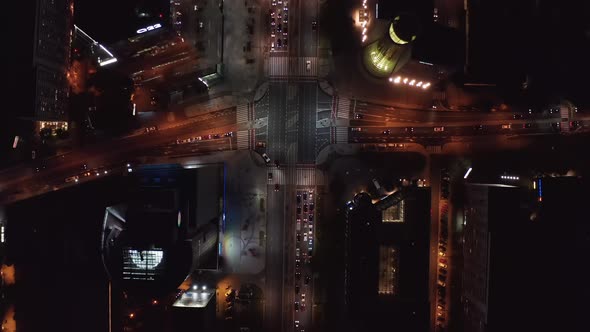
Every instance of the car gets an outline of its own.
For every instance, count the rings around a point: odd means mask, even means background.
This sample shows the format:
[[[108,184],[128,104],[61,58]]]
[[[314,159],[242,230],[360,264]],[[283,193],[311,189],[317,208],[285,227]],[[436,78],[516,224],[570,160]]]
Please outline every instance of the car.
[[[523,128],[528,129],[526,128],[530,128],[532,127],[532,123],[525,123],[524,125],[523,123]]]
[[[303,193],[303,200],[307,200],[308,196],[308,194],[307,193]]]
[[[442,132],[444,131],[444,127],[434,127],[434,132]]]
[[[448,267],[447,264],[443,263],[439,263],[439,267],[445,268],[446,269]]]
[[[357,113],[356,115],[355,113],[355,119],[362,119],[365,117],[361,114]]]
[[[297,215],[300,215],[301,213],[301,207],[297,207],[296,211]]]
[[[296,239],[298,243],[299,242],[301,241],[301,233],[298,232],[296,235]]]
[[[298,204],[302,203],[301,202],[301,195],[299,194],[297,194],[296,199]]]
[[[46,165],[44,164],[39,164],[41,165],[37,165],[35,168],[35,172],[40,172],[46,169]]]
[[[299,328],[300,324],[299,320],[295,320],[294,324],[295,322],[295,328]]]
[[[268,174],[268,180],[271,181],[273,180],[273,175],[270,171]]]
[[[274,189],[275,192],[277,192],[281,189],[280,188],[279,184],[275,184]]]
[[[266,153],[263,153],[262,156],[266,163],[270,163],[271,160]]]
[[[445,252],[441,251],[439,251],[439,256],[443,256],[442,257],[446,256]]]
[[[312,21],[312,29],[314,32],[317,28],[317,21],[313,20],[315,21]]]
[[[313,218],[314,218],[313,214],[310,214],[308,217],[309,222],[313,222]]]
[[[277,158],[274,162],[275,166],[278,168],[280,168],[280,162]]]
[[[521,114],[514,114],[513,117],[513,119],[522,119],[523,117],[523,115]]]
[[[233,136],[233,132],[228,132],[223,135],[226,137],[232,137]]]
[[[305,292],[304,294],[303,292],[301,295],[301,302],[305,302],[306,296]]]
[[[504,124],[500,127],[503,129],[511,129],[511,124]]]
[[[439,261],[441,263],[447,263],[447,259],[440,258]]]
[[[438,271],[439,271],[440,274],[446,274],[447,272],[447,270],[443,268],[439,267]]]
[[[307,242],[308,236],[307,234],[304,234],[303,239],[304,242]]]
[[[444,310],[444,306],[440,305],[437,305],[437,309],[440,310]]]
[[[392,130],[386,129],[388,130],[385,130],[381,133],[385,135],[390,135],[391,131]]]
[[[306,204],[304,204],[303,208],[303,212],[307,213],[308,211],[308,205]]]
[[[296,248],[296,257],[300,257],[300,249],[298,248]]]
[[[439,275],[438,278],[439,281],[445,282],[446,280],[446,275]]]
[[[362,130],[362,128],[358,127],[355,127],[351,128],[351,131],[356,132],[361,132]]]
[[[77,176],[71,176],[73,177],[69,177],[65,179],[66,184],[67,183],[72,182],[77,182],[79,181],[79,177]]]
[[[309,275],[307,275],[304,280],[304,282],[306,285],[309,284],[309,283],[311,279]]]
[[[406,127],[405,130],[406,133],[412,133],[414,132],[414,128],[412,127]]]
[[[284,38],[283,41],[284,46],[287,47],[288,45],[288,39],[286,38]],[[286,30],[287,30],[285,27],[285,31],[282,33],[286,34]]]
[[[299,312],[300,306],[299,302],[297,300],[294,304],[295,311],[298,312]]]
[[[295,278],[296,280],[300,280],[301,278],[301,274],[300,272],[296,272],[295,274]]]
[[[311,62],[312,61],[308,60],[306,62],[306,70],[309,71],[311,70]]]
[[[296,268],[300,268],[301,264],[299,259],[296,259],[295,264]]]
[[[483,125],[479,124],[480,125],[476,125],[474,126],[474,130],[479,131],[483,130]]]

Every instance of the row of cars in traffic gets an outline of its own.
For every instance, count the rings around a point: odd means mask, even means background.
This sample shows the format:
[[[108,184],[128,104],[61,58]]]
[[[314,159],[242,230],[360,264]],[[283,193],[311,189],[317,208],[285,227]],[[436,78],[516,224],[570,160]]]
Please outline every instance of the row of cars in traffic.
[[[286,50],[288,46],[288,19],[289,15],[288,6],[288,1],[278,0],[273,0],[271,3],[271,7],[269,10],[270,17],[271,47],[271,51],[277,51]]]
[[[294,287],[295,295],[294,309],[296,313],[301,311],[305,311],[308,303],[307,292],[311,280],[309,263],[310,264],[313,253],[314,239],[313,237],[315,208],[314,190],[298,190],[296,194],[296,239],[295,254],[295,283]],[[295,326],[296,331],[304,331],[303,327],[296,315]],[[301,281],[303,273],[305,276]]]
[[[232,137],[234,136],[234,132],[226,132],[228,133],[218,134],[211,134],[199,136],[191,137],[184,139],[178,139],[176,140],[176,144],[184,144],[193,143],[199,141],[206,140],[223,138]]]
[[[446,169],[441,170],[440,213],[439,220],[440,224],[439,228],[438,257],[437,261],[438,265],[437,282],[436,324],[438,331],[444,330],[446,319],[447,308],[446,307],[446,288],[448,281],[448,265],[449,263],[447,254],[448,240],[448,207],[450,180],[450,175]]]

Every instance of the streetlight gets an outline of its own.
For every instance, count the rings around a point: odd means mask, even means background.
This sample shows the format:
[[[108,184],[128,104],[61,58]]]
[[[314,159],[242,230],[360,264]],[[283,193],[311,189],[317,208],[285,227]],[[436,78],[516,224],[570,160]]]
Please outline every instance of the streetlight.
[[[467,171],[464,176],[464,179],[468,179],[467,178],[471,172],[472,170],[471,166]]]

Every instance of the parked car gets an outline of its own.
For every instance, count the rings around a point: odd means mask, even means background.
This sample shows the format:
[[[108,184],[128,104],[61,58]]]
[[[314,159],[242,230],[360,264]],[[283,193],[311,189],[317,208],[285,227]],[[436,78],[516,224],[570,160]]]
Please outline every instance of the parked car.
[[[266,153],[263,153],[262,156],[266,163],[270,163],[271,160]]]

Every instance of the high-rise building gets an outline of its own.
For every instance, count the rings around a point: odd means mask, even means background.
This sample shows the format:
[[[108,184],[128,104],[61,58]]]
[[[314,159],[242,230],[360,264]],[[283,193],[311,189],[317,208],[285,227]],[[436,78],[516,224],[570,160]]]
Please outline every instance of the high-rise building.
[[[67,75],[70,63],[71,47],[74,26],[73,21],[74,4],[72,0],[37,0],[33,1],[14,1],[11,5],[15,13],[20,13],[18,28],[20,33],[16,47],[11,47],[11,52],[16,52],[16,64],[26,85],[18,87],[23,90],[25,99],[18,102],[22,106],[17,110],[13,110],[13,115],[19,118],[31,119],[35,121],[37,129],[49,126],[54,128],[67,127],[67,114],[69,90]]]
[[[464,331],[489,331],[487,327],[500,320],[505,320],[506,315],[510,315],[512,307],[517,301],[507,301],[510,297],[510,293],[514,288],[516,281],[511,279],[514,275],[515,255],[510,254],[512,250],[516,251],[514,237],[516,233],[514,228],[519,222],[519,211],[518,188],[513,186],[497,185],[469,184],[466,189],[466,197],[463,240],[463,253],[464,263],[463,268],[461,298],[463,306],[464,326]]]
[[[584,201],[588,196],[587,186],[579,178],[571,177],[543,178],[536,181],[537,196],[534,201],[523,189],[511,186],[492,184],[467,184],[463,238],[463,267],[461,292],[463,331],[483,331],[487,332],[513,330],[575,330],[581,326],[583,314],[588,310],[587,298],[590,294],[590,288],[585,280],[585,256],[590,248],[590,225],[584,217]]]

